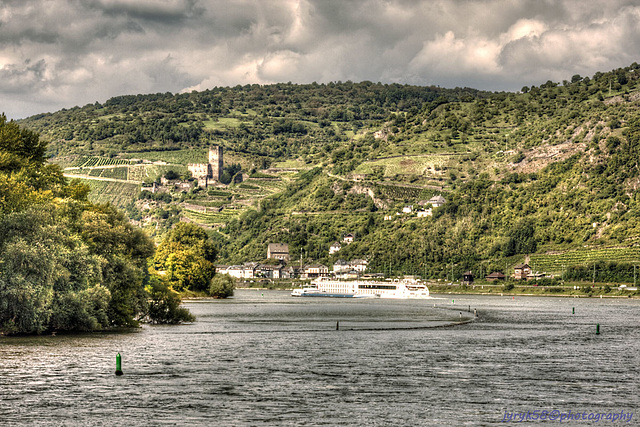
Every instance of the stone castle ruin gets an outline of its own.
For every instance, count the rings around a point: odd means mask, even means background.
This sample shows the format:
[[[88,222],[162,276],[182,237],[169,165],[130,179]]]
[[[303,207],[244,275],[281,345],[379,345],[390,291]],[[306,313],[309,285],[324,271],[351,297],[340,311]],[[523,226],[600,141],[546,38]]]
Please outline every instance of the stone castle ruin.
[[[206,188],[210,183],[219,182],[223,172],[223,149],[219,146],[209,147],[209,162],[200,164],[188,164],[188,170],[191,172],[192,176],[198,180],[198,186]]]

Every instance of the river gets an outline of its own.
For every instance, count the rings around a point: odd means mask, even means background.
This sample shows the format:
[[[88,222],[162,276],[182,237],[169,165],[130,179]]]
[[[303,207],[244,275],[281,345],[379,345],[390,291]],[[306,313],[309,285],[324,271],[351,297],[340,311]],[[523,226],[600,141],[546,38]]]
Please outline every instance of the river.
[[[0,425],[110,425],[321,426],[467,426],[504,424],[510,414],[543,411],[557,415],[583,413],[585,420],[562,422],[566,425],[621,425],[607,420],[593,421],[597,417],[634,413],[628,425],[640,425],[638,387],[640,368],[640,300],[620,299],[445,295],[428,300],[293,298],[285,291],[237,290],[234,299],[215,301],[192,301],[185,304],[197,317],[196,323],[176,326],[146,326],[130,332],[30,337],[0,337]],[[114,376],[116,353],[121,353],[124,376]],[[480,316],[473,320],[474,308]]]

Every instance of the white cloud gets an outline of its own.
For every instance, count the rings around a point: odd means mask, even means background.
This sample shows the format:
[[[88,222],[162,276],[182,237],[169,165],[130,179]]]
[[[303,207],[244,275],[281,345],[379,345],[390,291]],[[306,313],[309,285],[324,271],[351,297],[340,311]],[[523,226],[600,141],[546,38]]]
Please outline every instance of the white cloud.
[[[228,85],[290,81],[299,83],[339,80],[396,82],[450,87],[467,86],[492,90],[516,90],[525,85],[539,84],[548,80],[561,81],[575,74],[588,75],[636,62],[640,46],[640,7],[635,0],[512,0],[461,1],[363,0],[73,0],[24,0],[0,3],[0,110],[15,118],[52,109],[82,105],[125,93],[174,92]]]

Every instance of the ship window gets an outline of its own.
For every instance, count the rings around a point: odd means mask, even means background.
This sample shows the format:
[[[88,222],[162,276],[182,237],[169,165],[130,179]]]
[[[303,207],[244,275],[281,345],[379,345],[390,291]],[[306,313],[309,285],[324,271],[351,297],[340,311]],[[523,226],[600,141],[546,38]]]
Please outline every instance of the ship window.
[[[370,285],[366,284],[364,285],[358,285],[359,289],[369,289],[388,290],[395,290],[397,286],[393,285]]]

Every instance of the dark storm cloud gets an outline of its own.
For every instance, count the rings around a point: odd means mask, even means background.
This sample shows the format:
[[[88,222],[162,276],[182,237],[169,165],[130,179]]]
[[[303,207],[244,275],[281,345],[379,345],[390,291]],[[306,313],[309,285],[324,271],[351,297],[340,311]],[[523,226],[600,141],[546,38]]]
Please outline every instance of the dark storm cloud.
[[[159,1],[143,0],[136,1],[114,0],[95,0],[91,1],[77,2],[78,6],[84,6],[90,9],[101,11],[104,15],[119,17],[123,16],[151,23],[159,23],[165,25],[180,25],[186,20],[202,12],[204,10],[198,5],[196,0]]]
[[[523,86],[567,79],[575,74],[588,75],[637,62],[640,51],[640,4],[633,0],[483,0],[436,0],[430,1],[386,0],[25,0],[0,2],[0,110],[13,117],[89,103],[125,93],[174,92],[203,89],[214,86],[254,83],[364,80],[446,86],[468,86],[492,90],[517,90]]]

